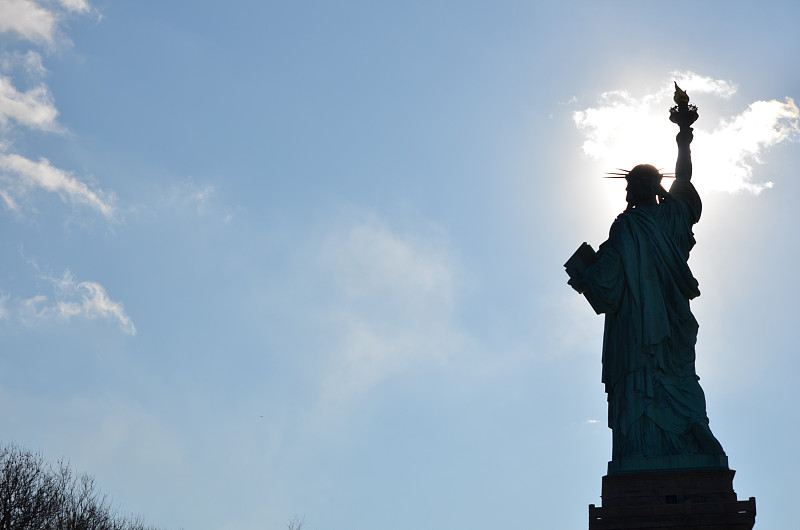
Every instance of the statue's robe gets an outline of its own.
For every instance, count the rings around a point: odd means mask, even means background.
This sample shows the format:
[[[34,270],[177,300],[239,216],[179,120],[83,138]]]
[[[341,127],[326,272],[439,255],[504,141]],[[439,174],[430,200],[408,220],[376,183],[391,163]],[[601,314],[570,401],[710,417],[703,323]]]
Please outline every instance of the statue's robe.
[[[613,432],[612,460],[658,456],[709,454],[725,454],[708,427],[705,399],[695,371],[695,348],[698,325],[690,310],[689,301],[699,295],[698,285],[687,264],[689,253],[695,242],[691,226],[700,219],[701,201],[693,185],[687,180],[675,180],[667,198],[657,204],[629,209],[619,215],[611,227],[608,240],[601,245],[597,253],[597,261],[588,268],[584,279],[587,296],[596,310],[605,314],[602,379],[608,395],[609,426]]]

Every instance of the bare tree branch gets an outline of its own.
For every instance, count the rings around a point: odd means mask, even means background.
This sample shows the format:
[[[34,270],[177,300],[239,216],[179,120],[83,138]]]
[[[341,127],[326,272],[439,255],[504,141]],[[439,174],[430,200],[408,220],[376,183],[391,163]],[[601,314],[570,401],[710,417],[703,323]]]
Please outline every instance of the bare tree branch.
[[[41,456],[13,445],[0,446],[0,530],[158,530],[154,527],[145,525],[141,518],[120,515],[113,510],[107,496],[96,489],[93,477],[85,474],[75,474],[66,462],[60,461],[56,466],[46,463]]]
[[[302,530],[305,518],[305,514],[301,519],[297,516],[293,517],[287,524],[287,530]]]

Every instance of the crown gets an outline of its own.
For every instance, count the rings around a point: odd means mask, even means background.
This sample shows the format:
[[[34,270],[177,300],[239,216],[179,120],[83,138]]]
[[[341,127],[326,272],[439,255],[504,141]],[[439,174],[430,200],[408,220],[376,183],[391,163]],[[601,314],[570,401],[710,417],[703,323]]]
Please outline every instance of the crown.
[[[638,168],[643,168],[643,166],[649,166],[647,165],[639,165],[629,170],[617,168],[618,172],[608,172],[605,174],[609,176],[603,177],[604,178],[628,178],[631,172]],[[659,180],[663,177],[671,178],[675,177],[674,173],[668,172],[663,174],[660,168],[655,170]],[[645,172],[642,176],[647,175]],[[652,167],[655,169],[652,165],[648,167]]]

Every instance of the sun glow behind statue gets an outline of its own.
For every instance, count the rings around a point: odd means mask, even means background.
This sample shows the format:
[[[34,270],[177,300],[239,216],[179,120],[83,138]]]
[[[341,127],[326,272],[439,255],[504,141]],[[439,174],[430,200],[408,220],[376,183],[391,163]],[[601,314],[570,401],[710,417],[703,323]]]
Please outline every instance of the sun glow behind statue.
[[[572,115],[576,125],[585,136],[582,148],[584,154],[600,163],[605,171],[614,171],[618,168],[629,169],[640,163],[650,163],[665,172],[673,172],[677,152],[674,141],[676,128],[668,119],[668,109],[672,106],[673,80],[686,90],[694,103],[700,107],[700,118],[694,127],[693,155],[695,183],[700,191],[751,192],[757,194],[773,185],[767,176],[754,176],[754,166],[763,162],[761,156],[765,149],[788,140],[796,140],[800,132],[800,111],[792,99],[752,102],[737,115],[703,120],[704,115],[713,115],[714,100],[728,99],[735,94],[736,88],[732,83],[690,73],[675,72],[666,78],[662,87],[654,93],[636,97],[624,90],[605,92],[599,98],[598,105],[577,111]]]

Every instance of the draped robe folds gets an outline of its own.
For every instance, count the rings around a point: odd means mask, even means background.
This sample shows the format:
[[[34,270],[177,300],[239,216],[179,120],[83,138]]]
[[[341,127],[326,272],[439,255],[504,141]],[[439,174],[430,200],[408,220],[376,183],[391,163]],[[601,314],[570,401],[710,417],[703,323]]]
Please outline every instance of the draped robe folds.
[[[612,460],[680,455],[712,454],[725,455],[709,429],[705,400],[695,369],[695,347],[698,325],[690,310],[689,301],[699,295],[698,285],[686,261],[695,242],[691,227],[700,219],[701,201],[693,185],[688,180],[675,180],[666,199],[657,204],[638,206],[619,215],[611,227],[609,237],[599,248],[596,262],[588,268],[584,279],[587,296],[596,310],[605,314],[602,379],[608,395],[608,421],[613,433]]]

